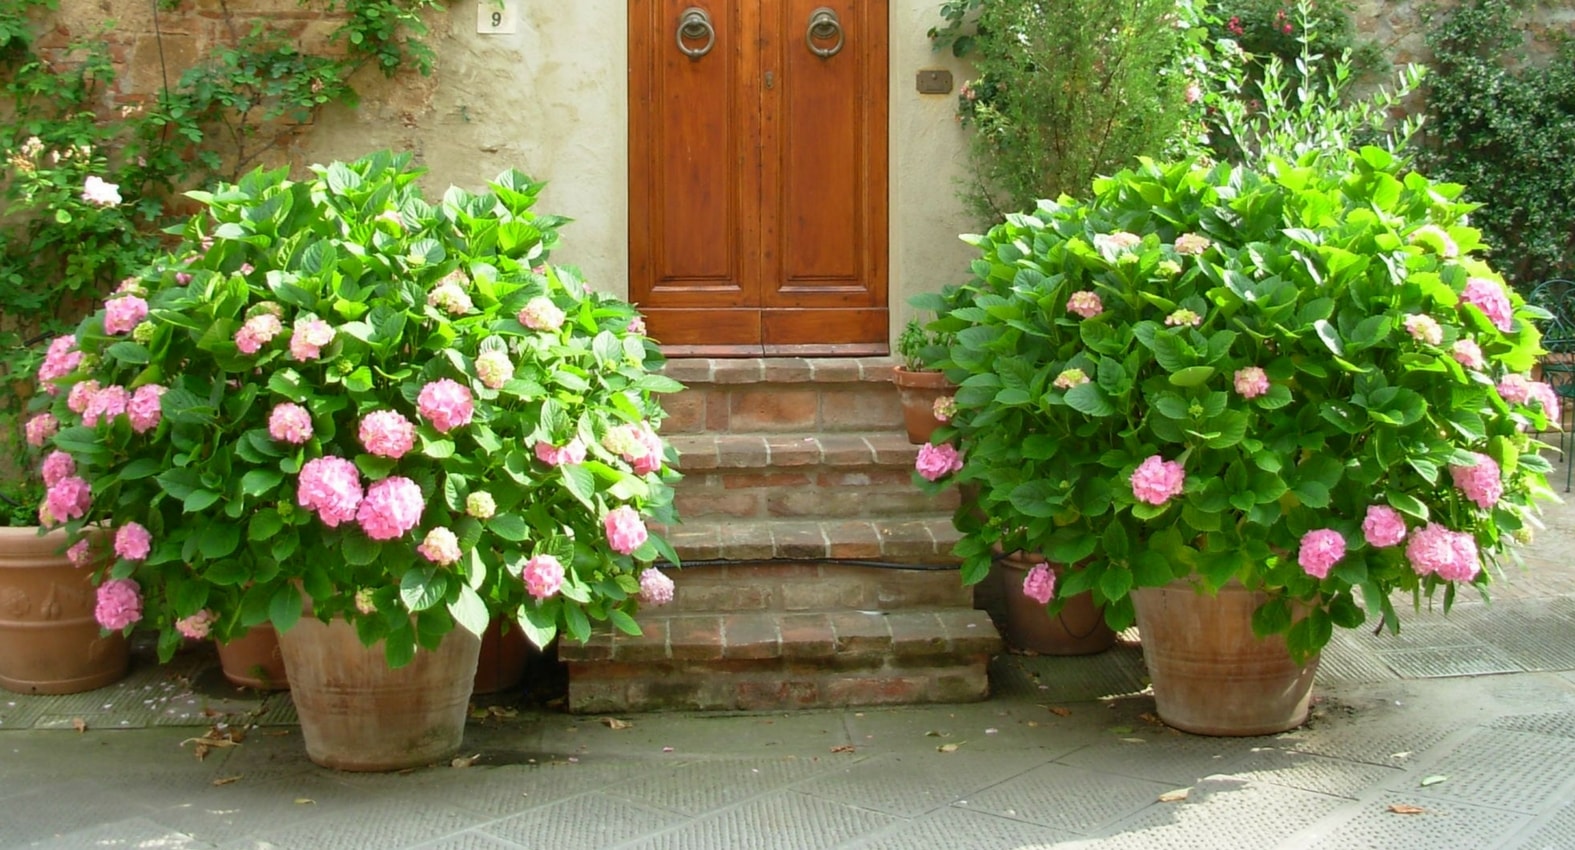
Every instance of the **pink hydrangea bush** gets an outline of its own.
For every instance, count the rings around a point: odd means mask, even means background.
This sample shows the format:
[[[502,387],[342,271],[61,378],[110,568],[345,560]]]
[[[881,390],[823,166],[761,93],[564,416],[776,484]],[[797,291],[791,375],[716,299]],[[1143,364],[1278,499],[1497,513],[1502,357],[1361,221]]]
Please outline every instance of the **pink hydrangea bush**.
[[[954,341],[935,365],[958,387],[947,439],[967,463],[956,471],[929,456],[918,483],[929,491],[957,485],[964,502],[955,515],[965,583],[984,579],[994,550],[1043,552],[1052,562],[1079,565],[1062,576],[1059,594],[1089,591],[1117,630],[1134,621],[1131,590],[1184,580],[1210,591],[1235,581],[1268,595],[1253,624],[1266,633],[1283,633],[1293,657],[1313,656],[1337,626],[1400,628],[1395,598],[1442,596],[1446,608],[1465,584],[1485,590],[1515,542],[1531,534],[1552,467],[1536,434],[1560,427],[1558,397],[1534,377],[1544,310],[1528,305],[1488,263],[1460,187],[1434,183],[1382,149],[1325,150],[1274,168],[1202,161],[1146,162],[1096,183],[1089,200],[1058,199],[967,239],[978,251],[972,280],[911,304],[937,314],[927,328]]]
[[[678,561],[660,530],[676,522],[658,394],[681,388],[658,373],[663,360],[634,309],[549,261],[563,220],[530,211],[542,184],[507,171],[480,194],[454,189],[436,203],[423,202],[407,155],[382,154],[316,168],[308,181],[262,170],[217,193],[197,195],[205,208],[185,224],[182,244],[126,281],[75,333],[52,341],[37,376],[41,388],[24,430],[48,485],[38,511],[43,524],[67,528],[74,562],[94,572],[101,625],[157,628],[165,658],[185,639],[237,637],[247,611],[267,611],[276,627],[288,630],[307,601],[316,617],[351,619],[367,642],[383,641],[391,664],[408,662],[421,635],[459,627],[479,634],[495,616],[511,618],[540,646],[559,635],[585,641],[598,621],[630,629],[637,606],[670,601],[673,582],[653,564]],[[253,240],[226,223],[268,218],[270,241]],[[509,240],[496,238],[512,222],[530,222]],[[94,550],[89,528],[111,529]]]

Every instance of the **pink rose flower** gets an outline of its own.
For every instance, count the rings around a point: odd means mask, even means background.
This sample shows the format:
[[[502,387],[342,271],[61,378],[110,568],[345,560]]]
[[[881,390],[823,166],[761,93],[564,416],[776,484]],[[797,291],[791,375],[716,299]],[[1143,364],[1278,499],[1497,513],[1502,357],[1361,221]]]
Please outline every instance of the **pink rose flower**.
[[[1377,549],[1396,545],[1404,539],[1407,533],[1407,527],[1401,514],[1393,508],[1383,505],[1373,505],[1368,508],[1362,526],[1366,542]]]
[[[46,456],[41,466],[41,472],[44,483],[48,487],[52,487],[60,481],[75,474],[76,470],[76,465],[72,456],[64,452],[57,450]]]
[[[417,552],[430,561],[442,566],[446,566],[458,562],[462,554],[459,541],[454,532],[445,527],[440,526],[432,529],[426,534],[421,544],[417,546]]]
[[[84,426],[94,427],[102,420],[106,422],[125,413],[131,395],[124,387],[113,385],[101,389],[93,394],[82,414]]]
[[[915,467],[919,474],[926,479],[933,482],[951,473],[961,470],[963,466],[962,460],[955,447],[949,444],[936,445],[927,443],[920,447],[916,458]]]
[[[1156,454],[1144,460],[1134,471],[1131,477],[1131,484],[1135,497],[1140,501],[1153,505],[1163,505],[1171,498],[1183,491],[1185,479],[1185,473],[1181,464],[1173,461],[1165,461],[1161,456]]]
[[[110,183],[95,175],[88,175],[84,181],[84,187],[80,196],[82,200],[95,206],[106,207],[115,206],[122,203],[122,198],[118,190],[118,184]]]
[[[296,320],[290,340],[290,352],[293,359],[303,362],[318,359],[321,355],[321,348],[332,343],[336,332],[330,324],[318,317],[309,317]]]
[[[514,366],[506,351],[494,349],[480,353],[475,360],[475,367],[477,374],[483,385],[491,389],[500,389],[512,379],[514,374]]]
[[[1022,587],[1024,595],[1042,605],[1047,605],[1054,597],[1056,580],[1055,575],[1046,562],[1041,562],[1034,565],[1028,572],[1024,579]]]
[[[1480,453],[1474,453],[1477,463],[1473,466],[1450,465],[1450,472],[1454,485],[1469,499],[1484,509],[1489,509],[1499,500],[1503,492],[1500,467],[1490,456]]]
[[[415,425],[399,413],[391,410],[378,410],[363,416],[359,426],[359,439],[371,454],[398,460],[413,448],[415,434]]]
[[[47,489],[43,505],[56,522],[66,522],[83,517],[91,506],[91,489],[87,482],[79,476],[71,475],[58,481]],[[45,523],[50,526],[55,523]]]
[[[99,392],[100,386],[96,380],[85,380],[72,385],[67,397],[67,406],[71,411],[80,415],[84,415],[93,401],[94,396]]]
[[[639,577],[640,591],[640,601],[644,604],[655,606],[660,606],[668,604],[674,599],[675,585],[672,579],[654,567],[650,567],[641,572]]]
[[[130,579],[110,579],[103,582],[97,589],[97,600],[95,608],[95,618],[102,627],[111,631],[120,631],[142,619],[142,600],[139,583]]]
[[[545,332],[553,332],[562,327],[567,315],[546,296],[538,296],[530,300],[518,313],[517,318],[520,323],[530,329]]]
[[[283,402],[276,405],[270,412],[268,423],[269,436],[274,440],[298,445],[305,443],[313,435],[313,427],[310,412],[303,406],[290,402]]]
[[[357,511],[363,499],[363,492],[358,471],[352,462],[341,457],[325,456],[307,461],[298,475],[297,504],[316,512],[325,525],[333,527],[357,519]]]
[[[131,332],[148,314],[148,304],[144,299],[133,294],[126,294],[108,300],[105,304],[104,332],[108,334],[117,335]]]
[[[1086,319],[1099,315],[1104,309],[1099,295],[1093,291],[1083,290],[1071,294],[1068,299],[1067,310]]]
[[[1264,395],[1270,391],[1270,381],[1263,368],[1252,366],[1238,370],[1234,376],[1234,387],[1238,393],[1247,399],[1253,399]]]
[[[1452,357],[1466,369],[1481,370],[1485,365],[1485,359],[1479,346],[1475,341],[1468,339],[1462,339],[1453,344],[1452,351]]]
[[[155,384],[147,384],[135,389],[127,405],[127,414],[133,431],[140,434],[156,428],[161,420],[161,398],[168,388]]]
[[[151,542],[151,535],[146,528],[135,522],[129,522],[117,529],[114,538],[114,551],[118,557],[128,560],[144,560],[150,552]]]
[[[642,545],[648,538],[647,530],[640,516],[631,506],[621,506],[607,513],[603,522],[608,543],[614,551],[625,555],[630,554]]]
[[[83,355],[76,347],[76,341],[73,335],[63,335],[52,340],[36,375],[39,384],[48,395],[56,395],[60,391],[55,381],[71,373],[80,365]]]
[[[1501,331],[1508,332],[1513,326],[1512,306],[1502,284],[1485,278],[1470,277],[1461,296],[1461,303],[1476,306]]]
[[[1442,328],[1435,319],[1426,314],[1412,314],[1406,316],[1404,320],[1404,326],[1406,330],[1415,340],[1435,346],[1441,344],[1443,336]]]
[[[1299,564],[1308,575],[1321,579],[1327,577],[1330,568],[1345,556],[1346,550],[1345,540],[1340,533],[1331,529],[1318,529],[1307,532],[1301,539],[1297,559]]]
[[[529,558],[522,569],[521,577],[528,592],[538,600],[545,600],[558,592],[562,585],[565,574],[564,566],[553,556],[546,553]]]
[[[466,425],[471,421],[473,413],[472,396],[468,388],[450,379],[443,378],[423,386],[418,396],[418,413],[429,421],[439,432],[446,433],[454,428]]]
[[[400,538],[418,524],[426,505],[419,487],[413,480],[400,476],[391,476],[373,484],[367,489],[365,498],[360,504],[355,518],[363,530],[372,540],[390,540]]]
[[[1406,548],[1406,556],[1417,574],[1423,576],[1434,574],[1445,580],[1458,581],[1471,581],[1480,570],[1480,560],[1475,538],[1468,533],[1456,532],[1436,523],[1428,523],[1425,527],[1412,534]]]
[[[47,411],[31,417],[26,423],[24,427],[26,442],[33,447],[41,447],[59,431],[59,420]]]
[[[187,638],[197,640],[206,639],[209,635],[212,623],[217,619],[217,615],[209,609],[203,609],[195,614],[177,621],[175,627],[180,634]]]

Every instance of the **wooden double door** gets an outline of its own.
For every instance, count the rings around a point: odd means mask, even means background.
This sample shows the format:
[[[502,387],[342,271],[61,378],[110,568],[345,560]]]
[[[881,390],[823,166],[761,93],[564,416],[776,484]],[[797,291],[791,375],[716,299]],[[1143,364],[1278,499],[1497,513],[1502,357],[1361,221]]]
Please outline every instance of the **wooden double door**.
[[[871,354],[887,352],[887,174],[888,0],[630,0],[630,296],[646,314],[649,331],[668,354],[753,356],[763,354]]]

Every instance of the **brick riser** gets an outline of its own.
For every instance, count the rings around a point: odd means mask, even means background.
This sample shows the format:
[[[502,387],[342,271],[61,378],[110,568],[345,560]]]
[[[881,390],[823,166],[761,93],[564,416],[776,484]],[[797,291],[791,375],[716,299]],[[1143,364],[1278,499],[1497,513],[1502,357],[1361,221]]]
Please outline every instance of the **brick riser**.
[[[558,655],[569,665],[569,709],[597,713],[662,709],[755,710],[979,700],[988,695],[987,661],[1001,646],[999,634],[955,573],[954,493],[928,498],[911,480],[918,448],[906,442],[890,358],[850,359],[773,358],[761,360],[674,360],[665,372],[689,388],[663,400],[669,415],[661,430],[678,452],[677,468],[685,475],[674,493],[682,524],[662,531],[685,564],[672,574],[676,587],[672,604],[639,613],[640,637],[599,630],[588,644],[562,643]]]

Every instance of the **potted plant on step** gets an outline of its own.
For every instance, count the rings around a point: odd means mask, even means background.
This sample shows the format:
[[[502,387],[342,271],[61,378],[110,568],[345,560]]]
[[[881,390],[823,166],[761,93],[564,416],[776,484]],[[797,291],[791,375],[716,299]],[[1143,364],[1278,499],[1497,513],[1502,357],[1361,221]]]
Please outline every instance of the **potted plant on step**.
[[[928,359],[937,356],[944,348],[940,337],[927,329],[918,318],[909,320],[896,342],[900,362],[894,369],[892,379],[901,397],[906,432],[911,444],[922,444],[928,442],[935,429],[949,420],[952,409],[952,394],[955,388],[942,372],[930,365]]]
[[[59,395],[42,397],[62,425],[50,442],[75,463],[74,485],[52,517],[75,539],[94,526],[106,528],[114,554],[96,574],[100,595],[160,634],[159,653],[167,659],[184,636],[235,637],[266,621],[277,628],[308,752],[319,765],[375,771],[428,763],[458,749],[482,633],[494,618],[509,617],[538,646],[563,633],[584,641],[596,620],[637,632],[631,613],[669,581],[649,564],[677,558],[645,520],[673,521],[668,448],[654,431],[662,415],[654,394],[679,388],[653,371],[662,360],[630,304],[589,289],[574,270],[549,262],[562,219],[531,211],[541,184],[508,170],[479,194],[452,187],[439,199],[424,199],[408,154],[383,153],[314,168],[306,181],[265,169],[192,197],[203,209],[183,225],[181,245],[128,281],[65,342],[79,362],[54,379]]]
[[[939,330],[957,335],[941,365],[959,385],[953,422],[960,458],[939,482],[971,484],[958,515],[965,582],[984,578],[997,542],[1081,567],[1055,584],[1054,597],[1090,591],[1112,627],[1139,626],[1161,718],[1182,729],[1212,734],[1264,734],[1303,721],[1316,660],[1335,627],[1401,629],[1395,594],[1452,604],[1461,590],[1486,591],[1517,540],[1529,538],[1550,467],[1533,433],[1557,426],[1559,402],[1546,385],[1531,380],[1544,311],[1527,305],[1486,262],[1460,186],[1432,183],[1381,148],[1241,164],[1149,161],[1095,183],[1093,199],[1049,201],[970,240],[981,252],[980,275],[935,300]]]

